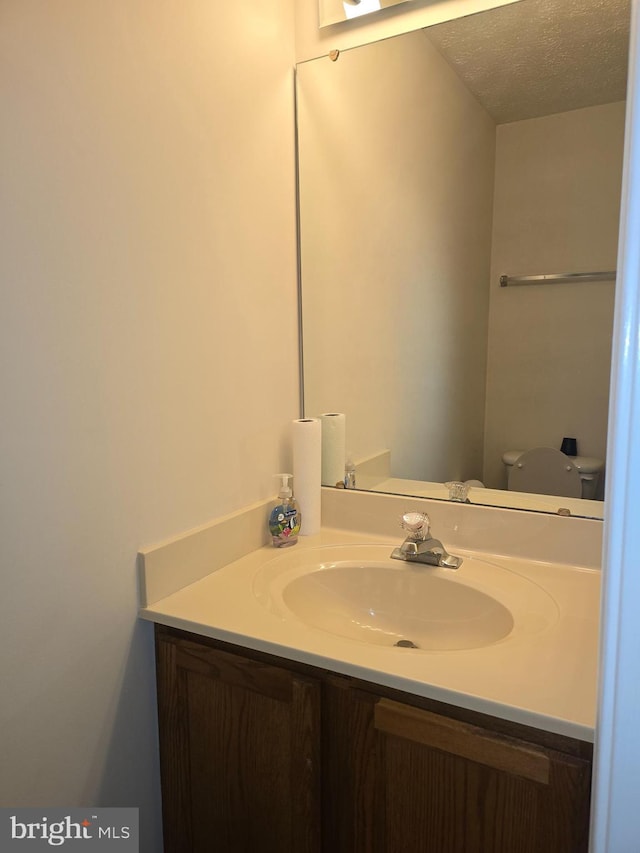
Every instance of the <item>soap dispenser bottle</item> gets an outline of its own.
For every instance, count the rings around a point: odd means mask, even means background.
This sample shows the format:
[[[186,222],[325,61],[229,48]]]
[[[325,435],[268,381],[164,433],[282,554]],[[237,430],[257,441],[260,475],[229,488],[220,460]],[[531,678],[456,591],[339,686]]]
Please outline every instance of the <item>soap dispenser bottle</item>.
[[[345,489],[356,489],[356,469],[352,456],[349,452],[346,459],[345,470],[344,485]]]
[[[269,514],[269,527],[274,547],[283,547],[296,544],[301,524],[301,514],[297,503],[292,495],[292,490],[288,484],[292,474],[277,474],[281,479],[281,486],[277,501]]]

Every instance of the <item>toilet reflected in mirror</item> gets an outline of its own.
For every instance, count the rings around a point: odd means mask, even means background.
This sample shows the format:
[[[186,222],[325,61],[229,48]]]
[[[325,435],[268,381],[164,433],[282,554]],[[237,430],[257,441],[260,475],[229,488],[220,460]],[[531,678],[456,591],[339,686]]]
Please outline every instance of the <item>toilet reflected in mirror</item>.
[[[598,482],[604,464],[602,460],[591,457],[568,456],[559,450],[548,447],[539,447],[527,451],[513,450],[505,452],[502,457],[508,473],[508,487],[510,491],[588,499],[594,499],[597,490]]]

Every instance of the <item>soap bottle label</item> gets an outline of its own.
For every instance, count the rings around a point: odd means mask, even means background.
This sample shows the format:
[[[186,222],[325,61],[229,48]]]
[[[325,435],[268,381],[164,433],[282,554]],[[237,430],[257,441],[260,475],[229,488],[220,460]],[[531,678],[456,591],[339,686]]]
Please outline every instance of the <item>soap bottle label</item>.
[[[300,511],[295,507],[288,507],[284,505],[279,505],[272,510],[269,521],[269,529],[272,536],[273,545],[279,547],[295,544],[300,528]]]

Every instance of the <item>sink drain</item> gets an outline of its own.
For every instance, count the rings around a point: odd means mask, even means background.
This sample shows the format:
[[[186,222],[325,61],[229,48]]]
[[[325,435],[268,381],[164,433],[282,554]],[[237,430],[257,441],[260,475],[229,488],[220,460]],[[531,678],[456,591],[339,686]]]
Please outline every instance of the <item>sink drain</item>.
[[[415,649],[420,648],[413,641],[406,639],[401,639],[393,645],[396,647],[409,648],[413,648]]]

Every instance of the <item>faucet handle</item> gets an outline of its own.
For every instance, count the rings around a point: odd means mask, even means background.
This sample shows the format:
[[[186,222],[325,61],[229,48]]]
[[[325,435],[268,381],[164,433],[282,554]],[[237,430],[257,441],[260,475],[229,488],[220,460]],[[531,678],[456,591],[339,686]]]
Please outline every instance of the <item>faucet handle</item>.
[[[457,502],[469,503],[468,496],[470,486],[467,482],[451,481],[444,484],[449,490],[449,500]]]
[[[430,521],[428,516],[425,512],[411,511],[403,514],[401,521],[401,527],[407,531],[413,539],[420,540],[425,540],[429,537]]]

